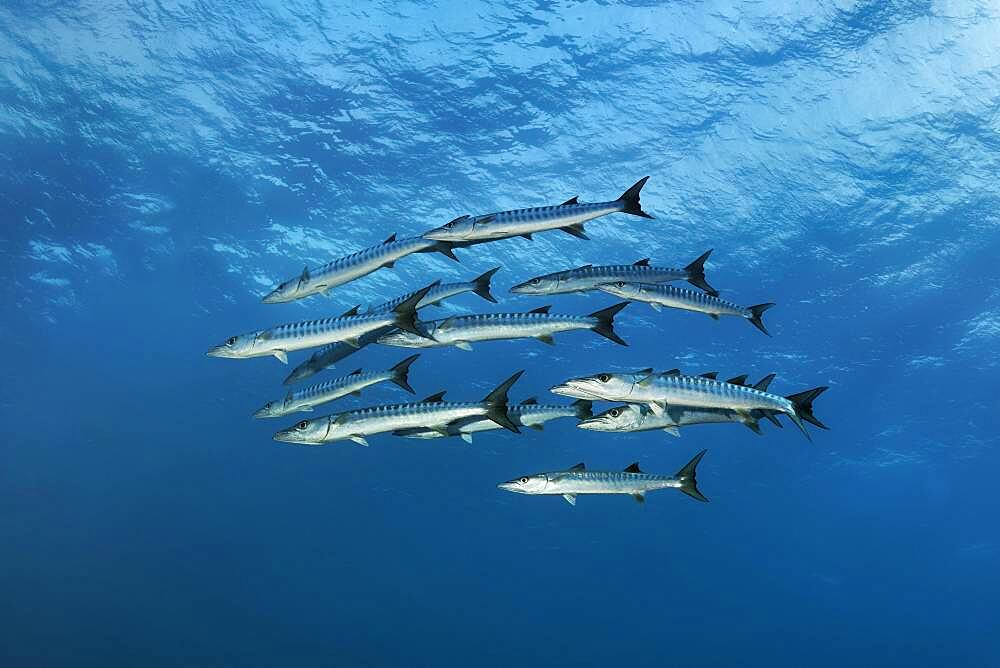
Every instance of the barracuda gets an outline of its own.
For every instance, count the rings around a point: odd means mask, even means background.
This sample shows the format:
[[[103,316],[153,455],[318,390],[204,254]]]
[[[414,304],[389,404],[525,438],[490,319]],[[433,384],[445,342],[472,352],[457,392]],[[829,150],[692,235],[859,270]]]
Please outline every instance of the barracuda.
[[[810,441],[803,420],[824,429],[828,428],[812,414],[812,402],[828,387],[820,387],[784,397],[751,387],[740,386],[710,378],[686,375],[673,372],[655,373],[648,369],[639,372],[629,373],[608,372],[569,380],[550,389],[553,393],[576,398],[646,404],[656,416],[664,414],[668,405],[750,411],[755,410],[773,411],[786,414]]]
[[[613,331],[613,317],[630,302],[623,302],[585,316],[574,316],[550,314],[548,305],[525,313],[505,313],[456,316],[442,320],[420,323],[421,332],[418,336],[410,332],[396,331],[378,338],[380,344],[404,347],[420,348],[453,345],[463,350],[471,350],[471,343],[479,341],[535,338],[551,345],[555,344],[553,334],[575,330],[588,329],[621,345],[628,345]]]
[[[290,302],[316,294],[326,294],[333,288],[347,283],[369,274],[383,267],[392,267],[396,261],[410,254],[424,252],[439,252],[458,261],[449,244],[431,241],[422,237],[414,237],[397,240],[395,233],[380,244],[332,261],[311,271],[306,266],[300,276],[283,282],[261,300],[268,304]]]
[[[624,494],[632,496],[638,503],[644,503],[646,493],[661,489],[676,489],[703,503],[709,501],[697,487],[697,467],[706,452],[702,450],[673,476],[668,476],[643,473],[636,462],[622,471],[588,471],[583,463],[577,464],[568,470],[542,473],[528,475],[498,484],[499,489],[527,495],[561,495],[569,504],[576,506],[576,495],[599,494]]]
[[[207,352],[208,356],[231,358],[246,358],[272,355],[284,363],[288,363],[287,352],[310,348],[341,341],[357,348],[360,344],[360,337],[381,327],[391,326],[420,335],[416,325],[416,306],[431,287],[427,286],[390,311],[358,314],[357,307],[338,317],[297,322],[232,337]]]
[[[630,300],[648,303],[653,309],[658,311],[665,306],[671,308],[703,313],[716,320],[721,316],[735,316],[744,318],[765,334],[771,336],[762,321],[762,314],[776,304],[766,303],[744,307],[718,297],[687,289],[655,283],[631,283],[622,281],[598,285],[598,289],[613,295]]]
[[[376,342],[378,338],[393,331],[394,327],[384,327],[359,337],[357,347],[341,342],[330,344],[319,349],[309,358],[294,369],[283,382],[286,386],[306,379],[330,367],[368,345]],[[499,266],[482,274],[471,281],[447,283],[435,283],[418,303],[416,309],[438,304],[446,299],[468,292],[474,293],[488,301],[496,304],[496,299],[492,296],[490,281],[499,268]],[[401,297],[371,308],[372,312],[390,310],[416,293],[410,293]]]
[[[732,423],[743,424],[759,435],[763,434],[758,423],[761,418],[767,418],[777,426],[782,426],[771,414],[761,410],[750,411],[716,408],[705,408],[669,405],[661,415],[656,415],[643,404],[627,404],[611,408],[590,418],[582,420],[577,426],[582,429],[594,431],[624,433],[661,430],[675,437],[680,437],[680,427],[698,424]],[[770,373],[753,387],[762,390],[766,390],[775,375]],[[742,385],[746,376],[741,376],[725,382]]]
[[[573,269],[551,273],[533,278],[510,288],[510,293],[526,295],[549,295],[585,292],[595,290],[602,284],[620,281],[630,282],[659,283],[684,280],[709,294],[717,296],[718,292],[705,281],[704,265],[713,250],[709,250],[682,269],[650,266],[648,258],[644,258],[630,265],[586,265]]]
[[[537,430],[543,430],[544,423],[553,419],[573,417],[580,419],[589,418],[592,414],[591,410],[592,402],[581,399],[567,405],[548,405],[538,404],[537,399],[531,398],[518,405],[509,407],[508,414],[512,422],[519,427],[527,427]],[[447,433],[438,430],[420,429],[403,430],[395,434],[408,438],[428,439],[449,436],[459,436],[468,443],[472,443],[473,433],[502,428],[496,423],[486,418],[476,418],[468,422],[459,422],[448,426]]]
[[[297,392],[289,392],[283,400],[269,401],[253,415],[257,418],[277,418],[296,412],[310,412],[317,406],[348,395],[360,396],[362,390],[373,385],[389,381],[411,393],[415,393],[408,381],[409,368],[420,355],[416,354],[406,358],[388,370],[373,372],[363,372],[360,368],[346,376],[308,387]]]
[[[443,402],[443,392],[428,397],[421,402],[378,406],[339,413],[311,420],[303,420],[292,427],[275,433],[274,439],[283,442],[318,445],[340,440],[351,440],[362,445],[368,445],[366,437],[376,434],[416,428],[433,429],[446,433],[449,425],[457,421],[481,417],[485,417],[516,433],[520,430],[509,418],[507,412],[507,392],[522,374],[523,370],[514,374],[495,389],[480,402]]]
[[[654,218],[640,208],[640,192],[649,177],[640,180],[614,201],[591,203],[579,203],[575,197],[560,205],[505,211],[475,217],[466,215],[422,235],[426,239],[451,242],[460,242],[494,240],[520,236],[530,239],[534,233],[558,229],[578,238],[588,239],[584,229],[585,222],[614,213],[625,213],[646,218]]]

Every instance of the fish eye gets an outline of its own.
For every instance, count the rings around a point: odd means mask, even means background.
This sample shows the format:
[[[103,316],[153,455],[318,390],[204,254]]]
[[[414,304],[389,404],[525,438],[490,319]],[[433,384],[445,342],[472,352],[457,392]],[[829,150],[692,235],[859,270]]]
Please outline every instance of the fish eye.
[[[617,287],[622,288],[624,288],[626,284],[622,281],[620,281],[616,283]]]
[[[621,410],[617,408],[616,408],[609,410],[609,415],[612,417],[616,418],[620,416],[621,414]]]
[[[530,284],[535,285],[539,284],[540,283],[540,279],[538,278],[534,278],[529,281]]]
[[[272,407],[273,403],[274,402],[267,402],[265,405],[265,409],[269,409]]]
[[[598,376],[598,380],[603,383],[605,383],[609,382],[610,378],[611,378],[609,374],[602,374]]]
[[[238,338],[234,336],[229,338],[226,341],[226,345],[227,345],[231,346],[235,344]]]
[[[527,477],[523,477],[518,481],[522,484],[527,484],[528,480],[528,478]]]
[[[303,430],[307,428],[309,424],[308,420],[303,420],[296,424],[295,428],[299,430]]]

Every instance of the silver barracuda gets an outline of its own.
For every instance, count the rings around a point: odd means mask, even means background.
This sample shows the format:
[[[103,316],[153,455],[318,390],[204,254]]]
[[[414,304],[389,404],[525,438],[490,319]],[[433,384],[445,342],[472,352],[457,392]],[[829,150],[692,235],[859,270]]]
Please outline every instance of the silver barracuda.
[[[508,413],[511,421],[519,427],[526,427],[542,431],[545,422],[555,419],[573,417],[579,419],[585,419],[591,416],[591,402],[587,400],[577,400],[568,405],[550,405],[538,404],[537,399],[531,398],[515,406],[509,406]],[[472,443],[472,435],[477,432],[500,429],[500,425],[486,418],[475,418],[470,421],[454,423],[448,427],[446,434],[439,430],[423,429],[402,430],[395,435],[411,438],[429,439],[450,436],[459,436],[468,443]]]
[[[445,243],[436,243],[422,237],[413,237],[397,240],[395,233],[380,244],[334,260],[311,271],[307,266],[299,276],[282,283],[261,299],[265,303],[284,303],[304,298],[316,294],[327,294],[329,290],[369,274],[383,267],[392,267],[396,261],[410,254],[424,252],[439,252],[457,261],[450,245]]]
[[[623,302],[584,316],[549,314],[549,305],[524,313],[503,313],[456,316],[441,320],[419,323],[420,332],[417,336],[410,332],[398,331],[387,334],[377,339],[380,344],[414,348],[435,347],[453,345],[462,350],[471,350],[471,344],[478,341],[535,338],[549,344],[554,344],[553,334],[575,330],[588,329],[621,345],[628,345],[613,330],[613,317],[630,302]]]
[[[640,503],[644,503],[647,492],[663,489],[676,489],[699,501],[708,502],[697,486],[697,466],[707,451],[702,450],[673,476],[643,473],[636,462],[622,471],[588,471],[582,462],[566,470],[532,474],[497,484],[499,489],[527,495],[561,495],[569,504],[576,506],[576,495],[602,494],[622,494],[631,496]]]
[[[675,372],[655,373],[649,368],[641,371],[629,373],[609,372],[571,379],[550,389],[553,393],[576,398],[645,404],[657,416],[664,414],[669,406],[728,409],[742,411],[762,410],[787,415],[810,441],[803,420],[824,429],[828,428],[812,414],[812,402],[828,387],[820,387],[784,397],[752,387],[741,386],[711,378],[686,375]]]
[[[212,348],[207,352],[208,356],[231,358],[246,358],[272,355],[287,365],[287,352],[315,347],[340,341],[356,347],[360,346],[360,337],[379,328],[390,326],[419,334],[416,324],[416,305],[431,287],[427,286],[390,311],[358,314],[357,307],[338,317],[297,322],[231,337],[221,344]]]
[[[520,430],[508,417],[507,392],[524,371],[519,371],[506,380],[480,402],[443,402],[443,392],[430,396],[420,402],[377,406],[334,414],[310,420],[303,420],[292,427],[275,433],[274,439],[283,442],[318,445],[340,440],[350,440],[363,445],[368,445],[366,437],[377,434],[415,428],[434,429],[446,432],[449,425],[457,421],[481,417],[485,417],[516,433]]]
[[[286,386],[306,379],[330,367],[368,345],[376,342],[378,338],[394,330],[394,327],[384,327],[359,337],[357,347],[341,342],[329,344],[314,352],[311,357],[297,366],[283,382]],[[490,290],[491,277],[499,270],[498,266],[469,281],[448,283],[435,283],[417,305],[417,309],[437,304],[446,299],[468,292],[474,293],[488,301],[497,303]],[[391,309],[415,294],[415,292],[373,307],[372,312]]]
[[[707,283],[704,272],[704,263],[713,251],[709,250],[685,267],[681,269],[650,266],[648,258],[642,259],[630,265],[585,265],[573,269],[556,272],[532,278],[510,288],[510,293],[525,295],[545,295],[579,293],[596,290],[602,284],[620,281],[630,282],[659,283],[684,280],[709,294],[718,296],[718,292]]]
[[[760,410],[748,411],[719,408],[708,408],[668,405],[662,414],[656,416],[645,404],[626,404],[613,407],[590,418],[582,420],[577,426],[582,429],[594,431],[624,433],[661,430],[675,437],[680,437],[680,427],[698,424],[733,423],[743,424],[759,435],[763,434],[758,423],[761,418],[767,418],[780,427],[773,415]],[[765,391],[775,374],[770,374],[753,387]],[[742,385],[746,377],[739,377],[726,382]]]
[[[409,368],[420,355],[411,355],[386,371],[366,372],[358,369],[346,376],[308,387],[296,392],[289,392],[283,400],[270,401],[253,414],[257,418],[277,418],[296,412],[311,411],[317,406],[348,395],[360,396],[362,390],[373,385],[388,381],[413,394],[414,390],[408,383]]]
[[[721,316],[734,316],[744,318],[765,334],[770,336],[762,320],[762,314],[776,304],[766,303],[750,306],[741,306],[729,301],[702,292],[656,283],[633,283],[618,281],[597,286],[599,290],[626,299],[648,303],[653,309],[658,311],[665,307],[703,313],[716,320]]]
[[[560,205],[513,210],[478,216],[462,216],[422,235],[426,239],[450,242],[460,242],[494,240],[520,236],[530,239],[533,233],[558,229],[579,238],[587,239],[584,228],[585,222],[614,213],[625,213],[646,218],[654,218],[641,209],[640,192],[649,177],[641,179],[616,200],[596,203],[579,203],[575,197]]]

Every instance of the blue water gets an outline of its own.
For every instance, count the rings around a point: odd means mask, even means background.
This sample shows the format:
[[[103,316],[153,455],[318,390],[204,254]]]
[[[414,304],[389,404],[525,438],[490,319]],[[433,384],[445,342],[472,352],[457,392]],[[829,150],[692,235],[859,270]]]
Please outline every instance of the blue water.
[[[0,666],[1000,666],[1000,528],[997,377],[1000,346],[1000,15],[990,2],[381,2],[7,2],[0,9],[0,347],[3,351],[0,447]],[[832,428],[808,442],[790,425],[758,437],[739,425],[689,427],[682,436],[594,434],[556,420],[543,432],[478,434],[473,444],[372,437],[370,448],[344,443],[314,449],[274,443],[270,434],[295,420],[254,421],[249,413],[282,393],[286,368],[273,358],[226,360],[205,357],[205,349],[232,334],[383,301],[437,278],[464,281],[499,263],[497,308],[466,294],[429,315],[535,308],[583,314],[617,301],[608,295],[513,297],[506,289],[531,276],[596,261],[683,265],[710,247],[709,281],[736,303],[778,302],[766,317],[773,339],[738,321],[632,305],[618,317],[627,349],[584,331],[559,336],[555,347],[524,340],[425,351],[410,377],[420,396],[444,389],[455,399],[477,399],[517,368],[528,370],[511,394],[559,402],[547,388],[571,375],[648,366],[776,377],[781,394],[829,384],[814,410]],[[323,297],[277,306],[258,301],[279,280],[397,233],[412,236],[461,214],[613,197],[648,173],[642,201],[656,221],[615,214],[588,225],[589,243],[555,232],[460,250],[461,265],[438,256],[416,255]],[[663,490],[640,506],[627,497],[581,497],[575,509],[559,498],[514,495],[495,489],[497,481],[585,461],[593,469],[620,469],[637,459],[647,472],[672,473],[704,447],[699,483],[709,505]],[[390,365],[407,353],[373,345],[318,378]],[[362,406],[410,396],[385,384],[337,406]]]

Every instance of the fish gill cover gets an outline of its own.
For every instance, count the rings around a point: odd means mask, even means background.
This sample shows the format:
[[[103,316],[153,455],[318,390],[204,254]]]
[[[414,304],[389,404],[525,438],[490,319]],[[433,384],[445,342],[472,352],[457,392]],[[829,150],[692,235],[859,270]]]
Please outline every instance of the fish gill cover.
[[[0,494],[1,665],[612,665],[997,665],[1000,655],[993,622],[1000,597],[996,376],[1000,318],[997,12],[989,2],[644,3],[640,2],[364,3],[100,2],[84,0],[0,5],[0,337],[4,352]],[[319,448],[274,442],[274,432],[347,412],[318,429],[346,437]],[[205,349],[247,333],[271,358],[244,361],[206,359]],[[642,175],[640,209],[612,204]],[[711,248],[702,276],[686,269]],[[641,505],[626,497],[664,486]],[[430,288],[408,308],[398,297]]]

